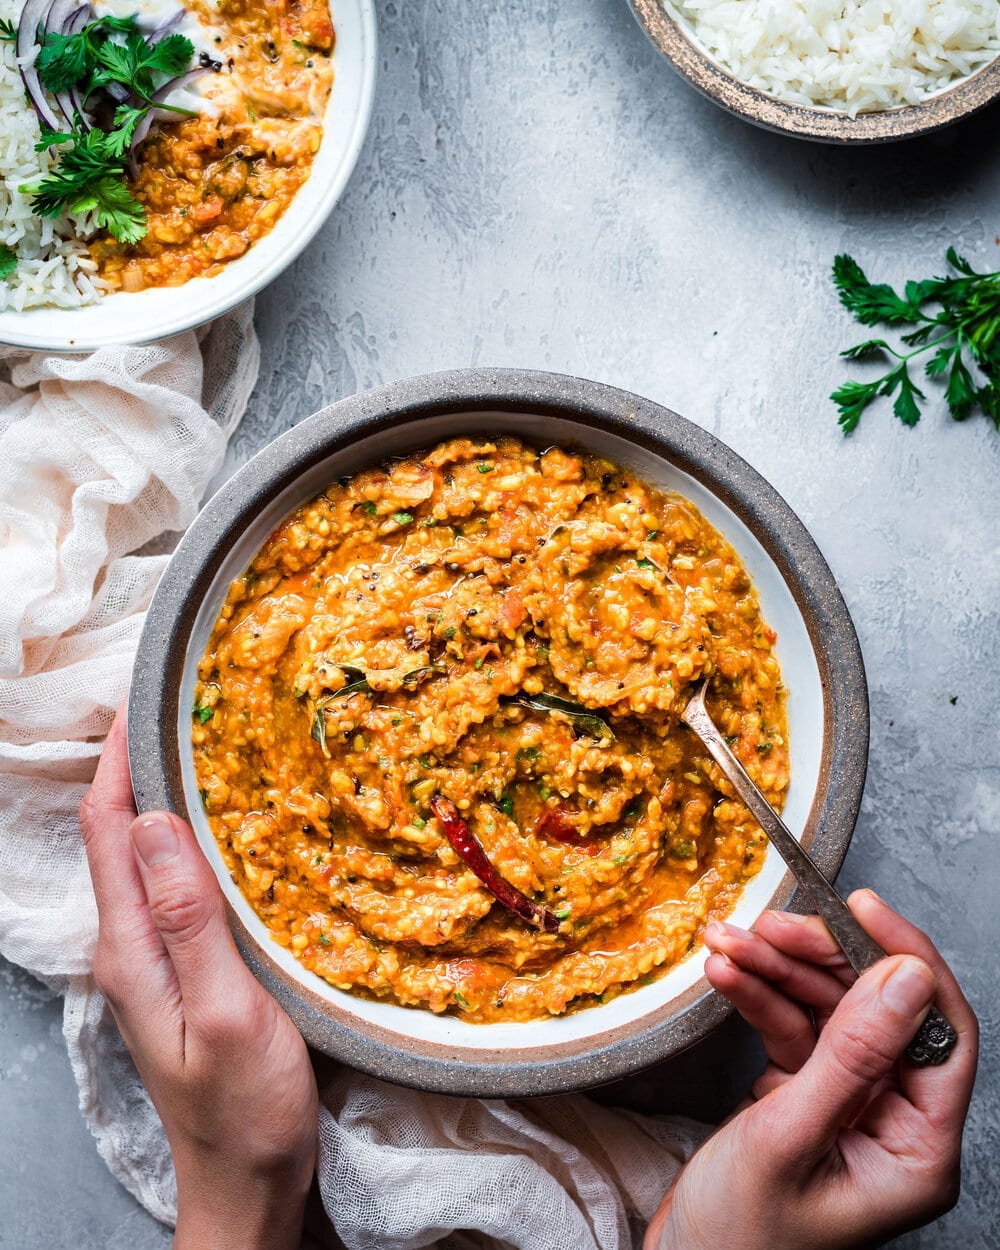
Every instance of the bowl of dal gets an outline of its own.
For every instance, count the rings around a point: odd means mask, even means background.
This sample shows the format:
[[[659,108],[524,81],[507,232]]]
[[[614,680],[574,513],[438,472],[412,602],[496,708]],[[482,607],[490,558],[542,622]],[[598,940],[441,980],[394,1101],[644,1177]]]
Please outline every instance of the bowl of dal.
[[[693,683],[711,673],[713,713],[793,831],[832,877],[845,856],[862,796],[868,744],[867,694],[858,640],[833,577],[801,522],[749,465],[707,433],[654,402],[582,379],[513,370],[469,370],[407,379],[322,409],[263,450],[213,496],[179,545],[157,590],[140,643],[129,706],[130,765],[139,809],[170,808],[189,820],[220,881],[240,952],[314,1047],[381,1078],[437,1092],[494,1097],[555,1093],[605,1083],[678,1053],[706,1035],[729,1011],[705,981],[701,930],[712,917],[750,926],[765,908],[787,906],[795,883],[677,717]]]

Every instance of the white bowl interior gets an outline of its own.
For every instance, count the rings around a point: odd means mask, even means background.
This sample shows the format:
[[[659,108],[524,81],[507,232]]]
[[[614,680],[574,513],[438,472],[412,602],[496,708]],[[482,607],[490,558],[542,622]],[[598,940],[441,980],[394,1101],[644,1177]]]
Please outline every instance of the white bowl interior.
[[[135,293],[114,293],[94,304],[74,309],[41,308],[0,312],[0,342],[23,347],[59,351],[89,351],[108,344],[148,342],[205,323],[257,292],[292,262],[315,235],[345,188],[363,144],[371,109],[375,81],[377,29],[372,0],[330,0],[336,36],[333,86],[324,121],[324,135],[309,177],[273,230],[215,277],[198,277],[178,287],[163,287]]]
[[[525,1024],[472,1025],[450,1016],[363,999],[336,989],[308,970],[274,941],[228,874],[200,801],[190,746],[191,719],[197,666],[232,581],[240,575],[281,519],[343,475],[462,432],[491,435],[503,430],[541,446],[554,441],[579,444],[627,467],[662,489],[676,491],[691,500],[739,553],[759,593],[764,618],[778,633],[776,651],[789,692],[787,707],[791,758],[791,782],[783,817],[795,836],[801,837],[820,777],[823,725],[823,703],[820,673],[803,617],[782,574],[748,527],[704,486],[657,455],[619,437],[571,420],[521,414],[476,412],[463,417],[437,416],[409,424],[398,432],[374,434],[318,463],[277,496],[246,529],[225,558],[200,606],[190,638],[181,683],[177,725],[184,797],[199,843],[218,874],[226,896],[250,934],[289,975],[347,1015],[448,1050],[456,1045],[484,1050],[552,1046],[601,1036],[605,1031],[648,1014],[689,989],[701,977],[706,955],[701,948],[655,983],[617,997],[599,1007]],[[778,854],[769,848],[763,868],[745,889],[731,919],[749,927],[765,909],[787,871]]]

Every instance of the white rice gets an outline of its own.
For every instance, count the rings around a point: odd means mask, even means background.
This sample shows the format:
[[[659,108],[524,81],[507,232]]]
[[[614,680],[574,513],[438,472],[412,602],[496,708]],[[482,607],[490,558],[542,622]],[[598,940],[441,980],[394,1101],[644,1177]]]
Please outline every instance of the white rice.
[[[41,305],[74,307],[96,301],[104,289],[82,238],[92,235],[94,227],[89,214],[62,217],[54,220],[40,218],[31,212],[31,197],[18,191],[19,186],[37,180],[56,162],[56,155],[33,150],[40,137],[39,123],[25,95],[12,43],[0,40],[0,241],[15,253],[18,268],[4,281],[0,281],[0,310],[22,310]],[[0,0],[0,17],[17,23],[23,0]]]
[[[996,0],[677,0],[666,5],[689,30],[704,49],[742,81],[770,94],[798,104],[827,106],[851,114],[916,104],[992,61],[1000,51],[1000,3]]]

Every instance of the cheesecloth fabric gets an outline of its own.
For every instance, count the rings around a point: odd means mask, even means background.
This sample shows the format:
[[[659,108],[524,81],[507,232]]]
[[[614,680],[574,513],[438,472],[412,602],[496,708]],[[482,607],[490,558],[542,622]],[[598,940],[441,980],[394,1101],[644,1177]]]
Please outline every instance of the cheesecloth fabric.
[[[249,304],[201,330],[148,346],[106,348],[88,356],[51,356],[0,346],[0,952],[64,995],[64,1034],[84,1114],[110,1171],[157,1219],[173,1224],[177,1208],[173,1170],[163,1128],[90,974],[98,919],[76,815],[116,709],[125,696],[146,608],[178,533],[190,523],[248,401],[260,363]],[[319,1243],[356,1250],[414,1250],[418,1247],[523,1247],[532,1250],[630,1250],[667,1184],[704,1134],[702,1126],[611,1111],[577,1096],[511,1104],[419,1095],[343,1070],[323,1092],[319,1188],[327,1218],[315,1232]]]

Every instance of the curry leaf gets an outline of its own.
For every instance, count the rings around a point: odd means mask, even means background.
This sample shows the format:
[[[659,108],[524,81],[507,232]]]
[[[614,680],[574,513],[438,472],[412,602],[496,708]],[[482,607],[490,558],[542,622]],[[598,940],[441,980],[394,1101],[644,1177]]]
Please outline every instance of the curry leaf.
[[[615,740],[615,735],[609,724],[601,714],[582,705],[556,696],[543,693],[533,695],[521,691],[504,701],[527,707],[533,710],[564,716],[572,723],[575,728],[598,741]]]

